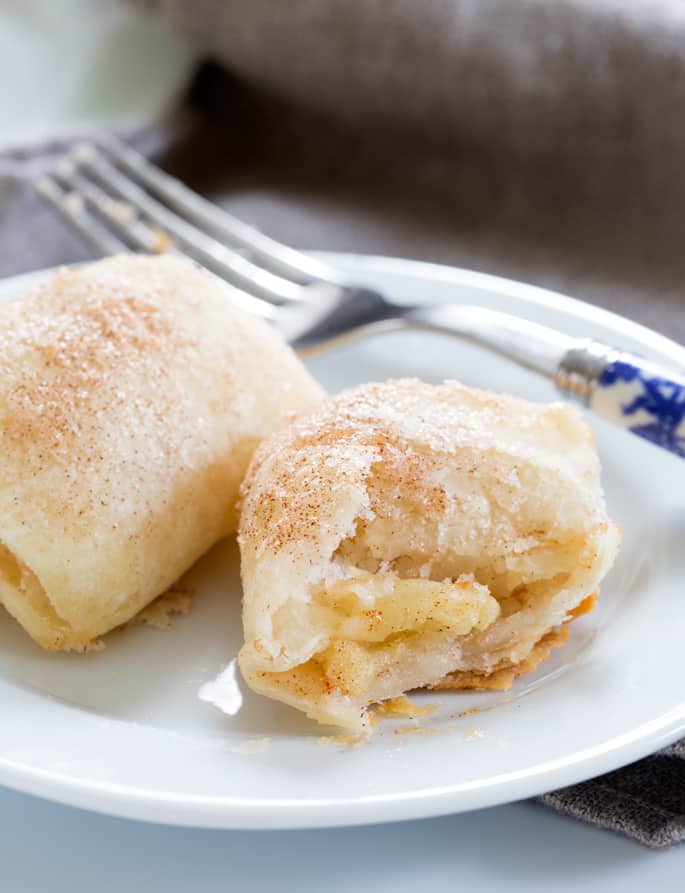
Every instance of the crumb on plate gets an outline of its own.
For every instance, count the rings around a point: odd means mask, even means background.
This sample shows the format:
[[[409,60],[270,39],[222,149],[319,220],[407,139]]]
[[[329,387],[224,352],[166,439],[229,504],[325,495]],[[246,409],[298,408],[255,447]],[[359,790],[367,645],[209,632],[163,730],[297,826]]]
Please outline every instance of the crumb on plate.
[[[392,717],[401,717],[418,718],[427,716],[435,712],[437,705],[419,705],[406,696],[399,696],[382,702],[376,706],[375,712],[377,716]]]
[[[131,619],[127,625],[136,625],[140,624],[147,625],[163,630],[169,630],[172,626],[172,615],[187,615],[192,608],[193,593],[191,589],[180,584],[176,584],[154,600]]]

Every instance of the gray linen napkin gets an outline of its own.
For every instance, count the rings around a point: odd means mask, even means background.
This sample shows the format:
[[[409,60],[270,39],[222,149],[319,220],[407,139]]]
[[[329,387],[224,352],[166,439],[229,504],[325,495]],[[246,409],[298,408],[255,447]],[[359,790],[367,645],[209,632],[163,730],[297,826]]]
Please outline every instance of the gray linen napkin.
[[[665,847],[685,840],[685,738],[673,745],[636,763],[586,782],[543,795],[539,800],[560,812],[608,829],[620,832],[651,847]]]
[[[139,146],[151,142],[167,146],[160,158],[165,167],[236,214],[297,247],[335,249],[400,255],[447,262],[510,275],[562,290],[612,308],[685,340],[682,294],[685,287],[685,266],[678,226],[685,203],[685,191],[648,160],[617,141],[604,160],[588,164],[587,147],[579,146],[577,155],[556,155],[546,147],[532,158],[504,143],[474,145],[407,126],[399,118],[378,129],[363,118],[342,120],[324,110],[300,108],[206,66],[199,74],[190,97],[200,114],[197,126],[178,140],[169,140],[167,123],[139,137]],[[664,846],[685,839],[685,743],[607,776],[545,796],[543,802],[571,815],[622,832],[650,846]],[[30,168],[20,151],[0,163],[0,276],[85,257],[88,251],[37,201],[24,177]]]
[[[680,238],[685,191],[682,169],[685,150],[685,17],[681,0],[426,0],[288,0],[222,0],[127,0],[153,14],[242,79],[319,114],[291,152],[299,155],[285,178],[289,191],[308,189],[320,166],[320,143],[326,117],[348,125],[344,159],[328,166],[349,172],[362,144],[381,143],[375,170],[395,169],[399,208],[388,209],[385,195],[381,223],[373,175],[356,185],[371,192],[365,231],[371,230],[374,249],[448,261],[532,280],[610,307],[685,341],[685,257]],[[317,210],[324,227],[302,225],[301,238],[310,247],[343,247],[355,242],[348,226],[328,220],[333,198],[317,196]],[[282,135],[252,118],[273,161]],[[385,236],[388,218],[412,211],[417,215]],[[424,187],[428,178],[436,186],[432,201]],[[227,105],[218,114],[229,120],[234,111]],[[427,145],[440,150],[429,160]]]

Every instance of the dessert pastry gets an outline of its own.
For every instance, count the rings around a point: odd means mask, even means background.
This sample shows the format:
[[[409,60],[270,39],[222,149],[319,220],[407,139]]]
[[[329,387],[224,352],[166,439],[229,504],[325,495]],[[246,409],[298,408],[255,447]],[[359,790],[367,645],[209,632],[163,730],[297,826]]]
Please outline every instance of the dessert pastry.
[[[0,308],[0,601],[38,643],[50,650],[85,649],[100,635],[123,623],[169,587],[204,552],[237,525],[236,502],[241,481],[257,442],[286,422],[291,412],[313,407],[323,396],[320,388],[273,330],[235,308],[224,285],[189,262],[171,257],[120,256],[80,268],[66,269]]]
[[[255,691],[293,705],[318,721],[360,730],[368,721],[367,706],[423,686],[472,684],[511,667],[531,665],[564,635],[558,631],[596,588],[617,554],[618,530],[607,517],[593,435],[577,410],[564,404],[541,405],[448,382],[436,387],[412,379],[362,386],[339,394],[265,441],[256,452],[245,480],[239,533],[244,595],[243,617],[245,642],[239,657],[243,676]]]

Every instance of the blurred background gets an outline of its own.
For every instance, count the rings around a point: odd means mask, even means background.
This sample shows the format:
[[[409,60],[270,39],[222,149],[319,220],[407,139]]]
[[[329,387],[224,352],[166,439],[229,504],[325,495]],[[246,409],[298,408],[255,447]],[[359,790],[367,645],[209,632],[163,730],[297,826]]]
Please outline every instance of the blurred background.
[[[32,194],[26,163],[43,159],[73,132],[104,125],[123,133],[174,173],[239,216],[296,247],[395,255],[453,264],[534,282],[608,307],[685,341],[685,252],[682,247],[685,139],[685,5],[677,0],[497,0],[292,0],[287,5],[270,0],[119,0],[0,0],[0,240],[0,275],[83,258],[88,252]]]
[[[0,53],[3,75],[0,79],[0,140],[5,144],[51,136],[54,131],[93,122],[112,123],[143,121],[155,115],[171,101],[190,74],[196,54],[194,50],[158,27],[156,23],[121,3],[104,0],[0,0]]]

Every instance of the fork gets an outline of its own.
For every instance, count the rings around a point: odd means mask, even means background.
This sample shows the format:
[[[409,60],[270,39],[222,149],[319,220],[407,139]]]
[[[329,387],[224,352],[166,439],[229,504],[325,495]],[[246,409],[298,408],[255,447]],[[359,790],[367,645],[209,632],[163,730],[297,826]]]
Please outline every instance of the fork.
[[[270,320],[297,351],[308,353],[374,333],[411,328],[455,336],[488,349],[552,380],[563,395],[580,401],[597,414],[680,457],[685,459],[685,377],[640,357],[589,338],[575,338],[529,320],[483,307],[462,304],[408,305],[396,303],[378,290],[350,282],[337,270],[322,261],[281,244],[218,208],[111,135],[104,135],[96,141],[79,144],[34,183],[38,192],[103,256],[130,250],[154,253],[171,251],[196,261],[233,287],[233,297],[245,310]]]

